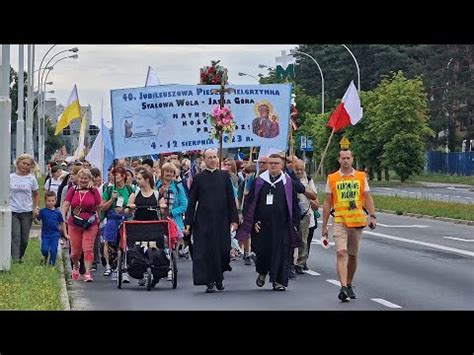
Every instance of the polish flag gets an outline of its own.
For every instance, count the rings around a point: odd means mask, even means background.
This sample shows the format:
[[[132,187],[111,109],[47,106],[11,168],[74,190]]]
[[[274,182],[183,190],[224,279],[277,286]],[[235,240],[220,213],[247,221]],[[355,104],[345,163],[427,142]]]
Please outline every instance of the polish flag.
[[[348,126],[357,124],[361,119],[363,114],[363,110],[360,103],[360,99],[356,88],[352,80],[349,86],[343,97],[341,102],[331,116],[327,124],[327,126],[331,128],[336,132]]]

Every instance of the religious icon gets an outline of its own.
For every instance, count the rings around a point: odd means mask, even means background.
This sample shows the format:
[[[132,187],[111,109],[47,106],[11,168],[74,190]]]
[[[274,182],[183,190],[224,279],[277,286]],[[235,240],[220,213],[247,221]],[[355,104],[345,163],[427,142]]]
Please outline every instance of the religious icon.
[[[253,120],[252,125],[252,130],[254,134],[263,138],[273,138],[279,135],[279,126],[278,117],[273,111],[273,107],[271,103],[266,100],[262,100],[264,101],[257,102],[254,108],[254,110],[258,116]]]

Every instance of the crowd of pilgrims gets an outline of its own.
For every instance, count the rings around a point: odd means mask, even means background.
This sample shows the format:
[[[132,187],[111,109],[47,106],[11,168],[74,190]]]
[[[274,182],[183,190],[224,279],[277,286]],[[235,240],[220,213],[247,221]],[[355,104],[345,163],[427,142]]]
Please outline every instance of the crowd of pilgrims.
[[[61,234],[60,242],[65,247],[69,246],[73,280],[93,281],[94,273],[101,272],[112,280],[117,280],[117,258],[120,225],[125,220],[146,220],[172,219],[178,229],[178,258],[192,258],[194,285],[203,285],[208,293],[223,290],[224,272],[232,270],[231,262],[241,258],[246,266],[255,265],[257,274],[256,285],[263,288],[268,275],[273,291],[284,291],[288,286],[288,280],[305,271],[312,238],[317,225],[319,203],[314,182],[306,173],[304,162],[296,157],[276,154],[260,158],[256,161],[236,160],[226,157],[219,166],[218,151],[209,149],[190,156],[174,154],[161,155],[156,161],[150,158],[119,159],[111,166],[106,177],[101,176],[101,171],[84,160],[67,163],[59,161],[48,163],[48,174],[43,187],[47,202],[60,212],[58,219],[65,222],[65,228],[59,229]],[[74,223],[75,216],[87,220],[93,215],[91,226],[85,230]],[[126,270],[121,277],[124,283],[131,282]],[[138,284],[144,286],[144,279],[139,279]],[[48,255],[44,253],[46,264]]]

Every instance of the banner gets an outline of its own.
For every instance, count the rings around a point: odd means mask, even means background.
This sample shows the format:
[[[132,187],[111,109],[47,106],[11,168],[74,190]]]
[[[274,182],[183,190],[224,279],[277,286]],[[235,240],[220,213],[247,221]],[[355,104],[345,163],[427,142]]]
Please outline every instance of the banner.
[[[210,120],[208,116],[214,106],[219,105],[219,94],[214,94],[210,91],[221,87],[216,85],[165,85],[149,87],[111,90],[111,100],[113,127],[113,139],[115,158],[204,149],[218,147],[218,141],[210,138]],[[225,88],[232,88],[236,91],[231,94],[225,93],[225,103],[233,112],[237,126],[231,141],[225,135],[223,148],[264,146],[286,151],[288,138],[291,91],[291,84],[266,84],[264,85],[230,85]]]

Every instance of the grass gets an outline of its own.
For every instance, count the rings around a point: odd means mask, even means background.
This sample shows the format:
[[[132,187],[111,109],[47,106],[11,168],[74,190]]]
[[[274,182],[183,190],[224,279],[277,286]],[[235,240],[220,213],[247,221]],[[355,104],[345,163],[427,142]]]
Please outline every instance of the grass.
[[[376,195],[372,194],[376,209],[388,210],[393,211],[400,215],[407,213],[419,214],[428,216],[449,218],[474,221],[474,204],[467,204],[419,199],[391,196]],[[322,207],[325,199],[325,194],[320,192],[319,192],[318,196]]]
[[[42,178],[38,179],[39,188],[40,202],[40,208],[42,208],[45,206],[44,195],[44,191],[43,187],[45,182],[45,177],[40,177]]]
[[[61,287],[60,281],[61,275],[58,264],[62,261],[58,258],[56,267],[41,266],[40,262],[43,257],[40,251],[40,241],[35,239],[30,239],[23,264],[12,264],[9,271],[0,272],[0,310],[64,310],[60,298]]]
[[[474,221],[474,204],[468,204],[429,200],[423,199],[417,199],[391,196],[373,195],[376,208],[394,211],[398,214],[411,213],[419,214],[437,217],[442,217],[472,221]]]
[[[473,185],[474,187],[474,176],[461,176],[457,175],[439,174],[421,174],[421,175],[410,177],[410,181],[419,181],[430,182],[451,183]]]

